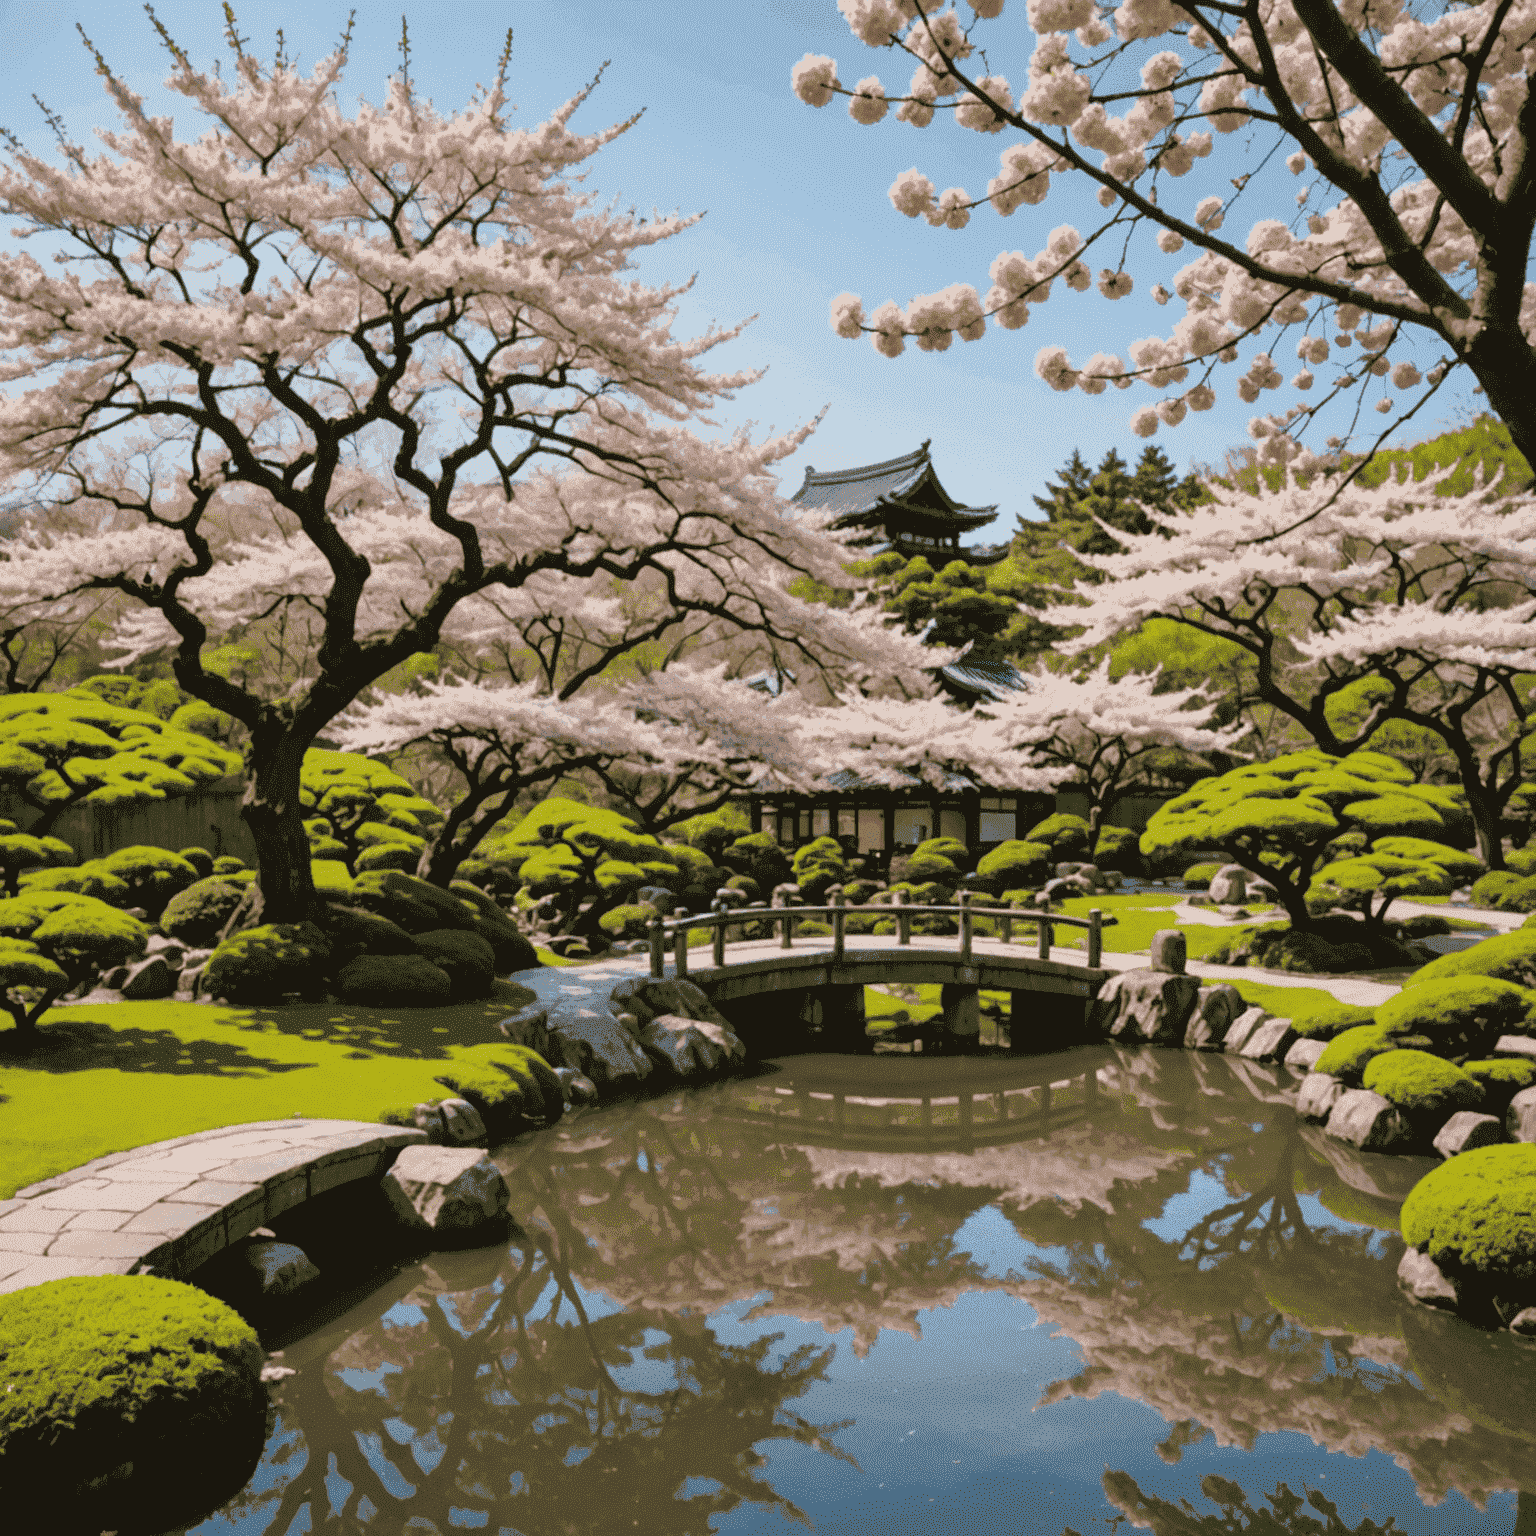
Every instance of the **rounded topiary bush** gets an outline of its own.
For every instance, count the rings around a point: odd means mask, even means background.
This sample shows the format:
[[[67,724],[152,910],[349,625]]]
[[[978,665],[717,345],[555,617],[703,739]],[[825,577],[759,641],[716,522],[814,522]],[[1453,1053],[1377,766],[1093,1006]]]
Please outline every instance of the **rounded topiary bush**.
[[[1423,966],[1412,979],[1415,986],[1452,977],[1485,976],[1513,982],[1526,987],[1536,987],[1536,926],[1528,926],[1504,935],[1484,940],[1464,950],[1443,955]]]
[[[488,997],[495,977],[495,954],[489,942],[473,931],[447,928],[426,931],[414,936],[421,955],[447,975],[450,981],[452,1001],[465,1001]]]
[[[1536,913],[1536,877],[1524,876],[1506,870],[1489,872],[1477,880],[1471,887],[1472,905],[1520,913]]]
[[[323,931],[311,921],[301,924],[265,924],[246,929],[219,943],[203,970],[201,990],[204,995],[224,998],[231,1003],[258,1006],[280,1004],[288,994],[297,993],[307,998],[317,997],[324,991],[324,978],[332,958],[331,946]]]
[[[141,921],[96,899],[71,893],[26,891],[17,897],[0,900],[0,938],[27,940],[64,970],[73,983],[88,980],[96,973],[144,955],[149,931]]]
[[[1457,1111],[1481,1109],[1485,1095],[1479,1083],[1450,1062],[1420,1049],[1399,1049],[1374,1056],[1364,1067],[1362,1086],[1383,1096],[1404,1114],[1417,1130],[1431,1132]]]
[[[1117,871],[1125,875],[1138,876],[1144,873],[1146,865],[1139,851],[1139,833],[1133,829],[1117,826],[1107,825],[1101,827],[1092,853],[1092,863],[1102,871]]]
[[[63,1278],[0,1295],[0,1506],[13,1518],[34,1510],[32,1528],[69,1533],[118,1529],[151,1532],[192,1523],[239,1490],[258,1463],[266,1434],[267,1398],[259,1376],[265,1355],[254,1330],[232,1309],[193,1286],[145,1275]]]
[[[1067,813],[1056,813],[1030,828],[1024,837],[1026,841],[1046,845],[1051,849],[1051,861],[1086,860],[1090,843],[1091,830],[1089,824],[1084,818]]]
[[[1387,1026],[1377,1023],[1348,1028],[1331,1040],[1314,1066],[1313,1071],[1334,1075],[1350,1085],[1359,1086],[1366,1067],[1372,1059],[1384,1053],[1399,1050],[1401,1038]]]
[[[797,934],[809,937],[827,937],[833,935],[833,928],[831,922],[816,918],[809,918],[801,921],[794,926]]]
[[[844,884],[844,895],[848,905],[863,905],[869,902],[874,895],[884,888],[883,883],[870,879],[855,879]]]
[[[1413,982],[1377,1008],[1377,1022],[1400,1033],[1409,1032],[1428,1036],[1445,1055],[1481,1054],[1503,1033],[1525,1029],[1536,1002],[1536,995],[1512,982],[1486,977],[1467,977]]]
[[[645,938],[649,931],[649,924],[657,909],[649,903],[640,902],[619,905],[603,915],[599,921],[602,929],[615,940],[627,940]]]
[[[503,976],[515,971],[533,968],[540,966],[533,944],[518,928],[510,916],[488,895],[466,882],[453,881],[450,892],[466,905],[471,914],[473,931],[491,945],[497,974]]]
[[[445,1005],[453,1000],[453,986],[446,972],[419,954],[401,955],[365,955],[349,961],[334,978],[334,991],[343,1002],[384,1007],[428,1007]]]
[[[97,862],[102,869],[125,882],[128,888],[126,906],[145,908],[153,918],[158,918],[171,898],[201,878],[197,867],[179,854],[158,847],[135,845],[116,850]]]
[[[417,877],[397,871],[370,871],[359,875],[353,883],[351,903],[383,915],[413,934],[441,928],[474,928],[474,914],[458,896]]]
[[[1502,1286],[1529,1295],[1536,1291],[1536,1144],[1521,1143],[1491,1146],[1464,1152],[1427,1174],[1408,1194],[1401,1212],[1403,1240],[1425,1253],[1452,1278],[1474,1277],[1498,1291]]]
[[[1335,1002],[1323,1006],[1314,1013],[1292,1021],[1296,1033],[1303,1038],[1330,1041],[1349,1029],[1372,1024],[1376,1021],[1375,1009]]]
[[[1001,843],[981,858],[976,867],[977,874],[996,883],[1000,892],[1042,883],[1053,874],[1053,851],[1048,843],[1011,839]]]
[[[1465,1062],[1461,1069],[1482,1087],[1484,1094],[1483,1110],[1487,1113],[1503,1118],[1515,1095],[1525,1089],[1536,1085],[1536,1062],[1519,1058],[1496,1058],[1487,1060]]]
[[[102,867],[98,861],[89,861],[82,865],[29,870],[20,877],[19,885],[22,892],[60,892],[89,896],[116,908],[122,908],[132,905],[128,883]]]
[[[202,947],[214,945],[244,896],[242,887],[214,876],[197,881],[170,899],[161,916],[160,925],[163,932],[189,945]]]
[[[418,953],[416,939],[397,924],[374,912],[342,902],[320,903],[315,920],[332,945],[334,966],[342,966],[360,954],[389,955]]]

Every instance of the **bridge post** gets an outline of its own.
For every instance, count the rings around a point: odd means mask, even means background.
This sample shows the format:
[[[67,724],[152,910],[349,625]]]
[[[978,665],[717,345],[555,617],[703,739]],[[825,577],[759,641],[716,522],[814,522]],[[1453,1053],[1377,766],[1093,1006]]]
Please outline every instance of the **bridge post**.
[[[943,1013],[944,1043],[946,1047],[968,1053],[978,1048],[980,1043],[979,989],[976,985],[958,984],[944,984],[941,988],[941,1002]]]
[[[844,891],[840,886],[832,892],[833,916],[833,964],[842,964],[845,957],[845,917],[846,897]],[[862,988],[860,988],[860,1011],[862,1019]]]
[[[664,975],[665,957],[664,917],[658,909],[653,914],[649,922],[650,972],[653,979],[659,979]]]
[[[968,966],[972,963],[973,933],[973,918],[970,910],[974,892],[965,890],[958,893],[960,950],[960,964]]]
[[[1099,967],[1102,950],[1102,910],[1095,908],[1089,911],[1090,924],[1087,945],[1087,963],[1089,967]]]
[[[675,962],[676,976],[681,979],[688,975],[688,929],[684,920],[691,916],[687,907],[679,907],[674,910],[674,918],[682,924],[675,930]]]
[[[1038,931],[1038,959],[1048,960],[1053,937],[1051,924],[1048,919],[1049,907],[1042,909],[1042,914],[1037,923]]]
[[[718,896],[711,905],[710,911],[716,918],[712,936],[712,958],[715,967],[722,967],[725,963],[726,925],[723,919],[727,910],[727,903]]]
[[[908,892],[899,890],[894,893],[895,904],[897,909],[898,939],[899,945],[909,945],[911,941],[911,917],[906,912]]]

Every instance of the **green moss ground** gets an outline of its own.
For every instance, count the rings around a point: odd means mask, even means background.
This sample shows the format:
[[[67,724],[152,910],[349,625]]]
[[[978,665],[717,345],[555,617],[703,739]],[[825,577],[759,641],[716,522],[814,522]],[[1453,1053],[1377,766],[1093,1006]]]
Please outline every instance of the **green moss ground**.
[[[232,1123],[293,1116],[374,1120],[387,1106],[444,1096],[432,1079],[473,1045],[501,1041],[495,1023],[533,997],[529,990],[499,981],[491,999],[443,1007],[393,1010],[320,1004],[264,1009],[160,1001],[70,1006],[50,1011],[42,1030],[49,1046],[29,1056],[0,1056],[0,1100],[4,1106],[5,1135],[0,1140],[0,1196],[110,1152]]]

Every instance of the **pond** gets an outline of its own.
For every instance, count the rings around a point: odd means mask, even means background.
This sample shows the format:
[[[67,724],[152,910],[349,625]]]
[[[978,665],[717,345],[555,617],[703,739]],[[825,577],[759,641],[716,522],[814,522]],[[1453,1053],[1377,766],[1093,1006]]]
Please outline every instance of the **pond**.
[[[1536,1532],[1536,1437],[1536,1346],[1409,1306],[1396,1290],[1398,1202],[1429,1162],[1358,1154],[1297,1123],[1273,1070],[1195,1053],[1092,1047],[1036,1058],[792,1057],[747,1079],[573,1114],[557,1128],[497,1150],[523,1227],[514,1243],[426,1259],[285,1345],[272,1434],[248,1488],[193,1530],[200,1536],[300,1536],[307,1532],[686,1535],[787,1532],[799,1522],[838,1536],[1103,1532],[1121,1517],[1160,1532]]]

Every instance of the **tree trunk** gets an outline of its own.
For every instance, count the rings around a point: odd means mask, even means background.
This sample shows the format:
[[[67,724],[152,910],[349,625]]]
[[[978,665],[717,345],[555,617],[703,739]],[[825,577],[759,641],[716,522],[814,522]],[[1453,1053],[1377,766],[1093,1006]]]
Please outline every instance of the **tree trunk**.
[[[264,921],[272,923],[300,923],[310,918],[315,899],[300,791],[301,768],[308,743],[280,727],[269,731],[259,730],[252,735],[251,769],[240,811],[255,842]]]
[[[472,854],[492,828],[502,820],[512,797],[503,792],[505,786],[491,785],[478,794],[473,789],[452,808],[436,835],[423,850],[416,872],[418,877],[445,890],[456,876],[461,863]],[[490,814],[478,815],[495,795],[502,796]]]

